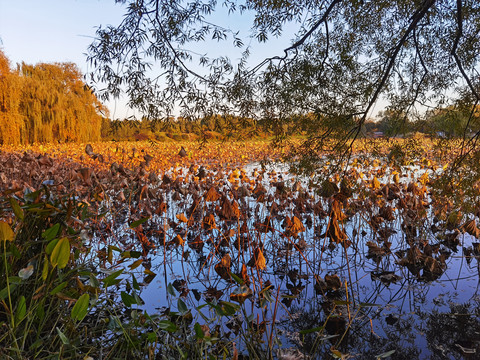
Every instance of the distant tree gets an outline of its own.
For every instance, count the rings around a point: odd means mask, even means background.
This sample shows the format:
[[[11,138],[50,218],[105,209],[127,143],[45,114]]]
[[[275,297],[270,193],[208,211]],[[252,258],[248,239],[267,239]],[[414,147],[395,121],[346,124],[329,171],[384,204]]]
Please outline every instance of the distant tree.
[[[9,144],[21,144],[39,142],[70,141],[78,141],[82,142],[99,140],[102,126],[102,115],[107,115],[108,110],[100,103],[92,91],[83,81],[83,77],[75,64],[69,63],[46,64],[28,65],[24,63],[18,65],[16,70],[11,69],[9,62],[4,53],[0,50],[0,143]]]
[[[23,90],[20,105],[21,112],[24,117],[27,131],[27,142],[77,141],[81,142],[99,140],[102,120],[102,111],[106,111],[104,107],[82,80],[82,75],[74,63],[64,63],[28,65],[23,63],[19,69],[23,79]]]
[[[96,41],[89,47],[89,59],[94,69],[90,79],[103,85],[98,92],[102,99],[117,96],[125,89],[131,106],[156,119],[169,116],[178,108],[184,118],[197,118],[213,114],[230,114],[256,119],[281,137],[285,135],[285,124],[303,114],[311,113],[315,131],[311,131],[301,150],[313,160],[320,149],[336,153],[347,148],[360,133],[363,125],[370,116],[379,100],[385,101],[389,109],[415,120],[423,118],[425,106],[434,108],[452,104],[458,99],[472,108],[480,101],[478,62],[480,58],[480,2],[472,0],[278,0],[274,1],[252,0],[116,0],[128,8],[123,21],[117,26],[99,27]],[[250,56],[259,44],[267,48],[269,39],[279,37],[292,27],[298,28],[292,40],[281,50],[269,46],[271,56],[255,64]],[[237,29],[230,28],[229,19],[222,19],[226,13],[245,22],[250,21],[250,37],[240,38]],[[217,54],[206,54],[204,44],[210,41],[219,42]],[[338,134],[336,147],[324,140]]]
[[[430,125],[430,129],[438,135],[441,135],[447,137],[461,137],[466,136],[470,137],[480,131],[480,108],[478,105],[472,113],[470,106],[464,107],[460,106],[449,106],[445,108],[436,109],[436,110],[428,112],[427,117],[427,121]]]
[[[393,137],[391,136],[405,135],[412,130],[412,126],[408,117],[405,113],[400,112],[389,109],[384,110],[379,112],[377,116],[378,120],[377,125],[378,130],[383,132],[386,136]]]
[[[23,142],[25,137],[25,129],[19,109],[22,88],[21,87],[21,80],[16,72],[11,70],[9,61],[2,51],[0,51],[0,143],[17,145]]]

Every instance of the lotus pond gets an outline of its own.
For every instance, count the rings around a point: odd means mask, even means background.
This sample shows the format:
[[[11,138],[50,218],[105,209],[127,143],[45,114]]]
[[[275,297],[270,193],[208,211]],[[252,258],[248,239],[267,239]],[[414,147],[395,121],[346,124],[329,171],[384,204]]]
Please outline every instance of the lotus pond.
[[[1,339],[5,344],[10,335],[5,324],[22,328],[35,302],[48,297],[55,298],[68,315],[66,320],[54,323],[61,351],[48,350],[61,358],[73,353],[92,358],[143,358],[322,359],[326,358],[457,359],[477,359],[480,349],[479,239],[480,196],[475,153],[458,168],[453,179],[448,165],[439,159],[444,147],[419,147],[417,156],[402,157],[384,144],[385,152],[375,155],[359,151],[335,173],[325,177],[329,164],[307,177],[293,174],[287,165],[277,162],[264,167],[256,161],[267,155],[274,160],[280,156],[263,144],[222,146],[191,152],[178,152],[180,145],[170,144],[154,153],[150,144],[98,144],[86,149],[45,149],[44,153],[10,151],[2,153],[3,224],[12,230],[13,238],[3,241],[8,282],[15,290],[2,291],[4,329]],[[24,220],[29,216],[43,216],[36,235],[45,254],[41,259],[22,245]],[[35,341],[24,340],[22,351],[6,350],[5,355],[20,353],[49,357]],[[17,302],[8,303],[6,294],[25,300],[26,313],[21,313]],[[68,258],[60,270],[61,252],[68,242]],[[35,290],[28,296],[21,291],[28,286]],[[48,292],[40,288],[51,279]]]

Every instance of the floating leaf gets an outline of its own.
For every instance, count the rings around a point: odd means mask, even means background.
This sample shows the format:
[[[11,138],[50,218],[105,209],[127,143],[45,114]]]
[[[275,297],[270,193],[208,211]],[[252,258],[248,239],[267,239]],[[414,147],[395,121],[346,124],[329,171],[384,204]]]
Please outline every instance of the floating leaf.
[[[182,214],[177,214],[176,217],[178,220],[184,223],[187,223],[188,221],[188,220],[185,215],[184,213],[180,213]]]

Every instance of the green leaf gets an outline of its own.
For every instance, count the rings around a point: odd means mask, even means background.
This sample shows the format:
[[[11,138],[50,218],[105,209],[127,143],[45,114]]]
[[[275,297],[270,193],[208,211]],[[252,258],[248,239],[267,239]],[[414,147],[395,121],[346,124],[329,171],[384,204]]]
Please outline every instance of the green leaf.
[[[152,332],[148,332],[147,335],[147,341],[151,343],[153,343],[157,341],[157,338],[156,333]]]
[[[19,219],[22,220],[24,220],[24,213],[19,204],[15,199],[11,197],[9,200],[15,216]]]
[[[183,315],[187,313],[188,311],[188,309],[185,303],[182,299],[179,298],[177,302],[178,311]]]
[[[385,358],[389,357],[397,351],[395,350],[391,350],[389,351],[379,355],[376,355],[376,358],[379,359]]]
[[[51,296],[52,294],[52,296],[56,294],[65,288],[68,284],[68,282],[64,281],[66,282],[63,282],[54,288],[50,293]]]
[[[0,291],[0,300],[3,300],[7,298],[9,294],[8,289],[9,291],[9,288],[7,287],[6,287],[1,290]],[[13,284],[10,284],[10,292],[11,293],[13,292],[17,285]]]
[[[204,332],[201,326],[197,321],[194,326],[194,328],[197,340],[198,339],[203,339],[205,336]]]
[[[307,329],[299,331],[300,334],[308,334],[316,332],[319,332],[323,330],[324,329],[323,325],[322,327],[317,327],[309,329]]]
[[[68,339],[62,331],[57,327],[56,326],[56,330],[63,344],[65,345],[69,344],[69,340]]]
[[[142,254],[142,253],[138,251],[131,250],[129,251],[125,251],[120,254],[122,258],[134,258],[138,259]]]
[[[23,320],[26,314],[26,300],[24,296],[22,295],[19,300],[15,314],[15,319],[17,323]]]
[[[85,293],[79,297],[72,309],[71,314],[71,318],[74,320],[81,321],[84,319],[88,312],[88,308],[90,299],[89,293]]]
[[[344,300],[335,300],[333,301],[335,305],[350,305],[351,303],[351,302]]]
[[[223,311],[225,312],[225,315],[230,316],[234,315],[239,308],[240,310],[240,306],[236,304],[230,302],[224,301],[220,301],[220,303],[222,306]]]
[[[57,244],[60,239],[57,238],[50,241],[47,245],[45,249],[45,251],[49,256],[53,251],[53,250]]]
[[[132,285],[135,290],[139,291],[140,289],[140,287],[134,275],[132,273]]]
[[[45,317],[45,311],[43,301],[42,302],[38,304],[36,310],[36,314],[39,320],[42,321]]]
[[[120,269],[120,270],[114,272],[101,281],[105,282],[104,283],[104,287],[107,287],[116,284],[121,280],[117,279],[117,277],[123,273],[124,269]]]
[[[167,286],[167,293],[171,295],[171,296],[175,296],[175,292],[174,288],[170,282]]]
[[[60,225],[61,224],[57,223],[42,233],[42,237],[47,241],[50,241],[54,239],[57,235],[60,229]]]
[[[172,322],[168,320],[162,320],[157,322],[157,324],[160,329],[165,330],[169,332],[174,332],[177,330],[177,326]]]
[[[90,273],[89,276],[89,282],[90,286],[95,287],[93,288],[98,288],[100,287],[100,283],[96,277],[93,273]]]
[[[245,283],[244,280],[235,274],[234,273],[230,273],[230,275],[236,283],[237,282],[239,285],[243,285]]]
[[[10,246],[10,250],[13,255],[18,259],[22,258],[21,257],[21,254],[17,247],[14,243],[11,243]]]
[[[150,217],[145,217],[147,218],[143,218],[133,222],[128,226],[133,229],[134,228],[135,228],[144,223],[150,219]]]
[[[123,302],[127,307],[131,307],[131,305],[137,304],[137,302],[135,298],[131,295],[123,291],[121,293],[121,297]]]
[[[5,221],[0,221],[0,241],[13,241],[15,237],[15,235],[8,223],[4,222]]]
[[[45,281],[47,278],[49,271],[49,264],[48,259],[45,255],[44,262],[44,263],[42,271],[42,279]]]
[[[53,267],[58,266],[59,270],[60,269],[64,268],[67,264],[70,257],[70,243],[68,239],[69,238],[63,238],[58,241],[58,242],[52,252],[50,259],[50,261]]]

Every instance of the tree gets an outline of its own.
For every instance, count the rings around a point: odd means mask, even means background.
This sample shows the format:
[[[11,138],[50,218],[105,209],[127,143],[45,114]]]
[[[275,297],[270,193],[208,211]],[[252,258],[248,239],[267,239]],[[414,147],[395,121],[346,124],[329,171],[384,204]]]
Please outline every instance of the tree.
[[[14,144],[15,145],[22,143],[24,136],[24,126],[22,117],[19,111],[21,92],[21,83],[17,74],[10,69],[10,64],[6,56],[0,50],[0,136],[0,143]]]
[[[23,82],[23,91],[20,106],[21,112],[24,117],[28,142],[77,141],[81,142],[99,140],[102,120],[101,112],[106,110],[82,80],[82,75],[74,63],[67,63],[27,65],[23,63],[20,68]]]
[[[436,109],[433,111],[428,112],[427,117],[431,129],[438,134],[440,134],[445,137],[457,137],[470,136],[480,131],[480,106],[478,106],[472,111],[469,106],[463,108],[460,103],[456,106],[450,106],[443,108]]]
[[[100,139],[102,116],[107,110],[97,99],[90,88],[84,84],[81,74],[75,64],[67,63],[29,65],[22,63],[15,71],[10,68],[10,64],[4,53],[0,50],[0,143],[11,144],[22,144],[38,142],[69,141],[92,141]]]
[[[398,113],[397,111],[393,111],[389,109],[386,109],[378,113],[377,118],[379,119],[378,124],[378,130],[383,132],[387,136],[391,136],[406,135],[410,131],[412,127],[408,118],[405,113]]]
[[[94,68],[91,79],[97,83],[106,83],[105,89],[99,91],[101,97],[118,96],[125,88],[130,105],[155,118],[168,117],[177,107],[185,118],[226,113],[261,120],[281,137],[284,131],[283,124],[301,114],[314,113],[317,122],[324,124],[311,134],[301,148],[301,153],[317,154],[319,150],[336,152],[349,147],[380,100],[385,101],[390,110],[415,120],[423,117],[426,109],[449,105],[461,100],[473,110],[480,100],[478,63],[480,47],[480,2],[473,0],[289,0],[190,0],[115,0],[126,5],[128,10],[121,24],[98,29],[96,41],[89,47],[89,58]],[[255,42],[267,46],[269,39],[281,36],[284,30],[296,26],[298,30],[291,43],[256,65],[249,58]],[[214,21],[216,12],[251,20],[251,37],[241,39],[237,31]],[[227,53],[212,57],[202,52],[201,44],[209,41],[218,41]],[[240,51],[238,61],[230,60],[228,43]],[[322,140],[333,137],[340,139],[334,147]]]

